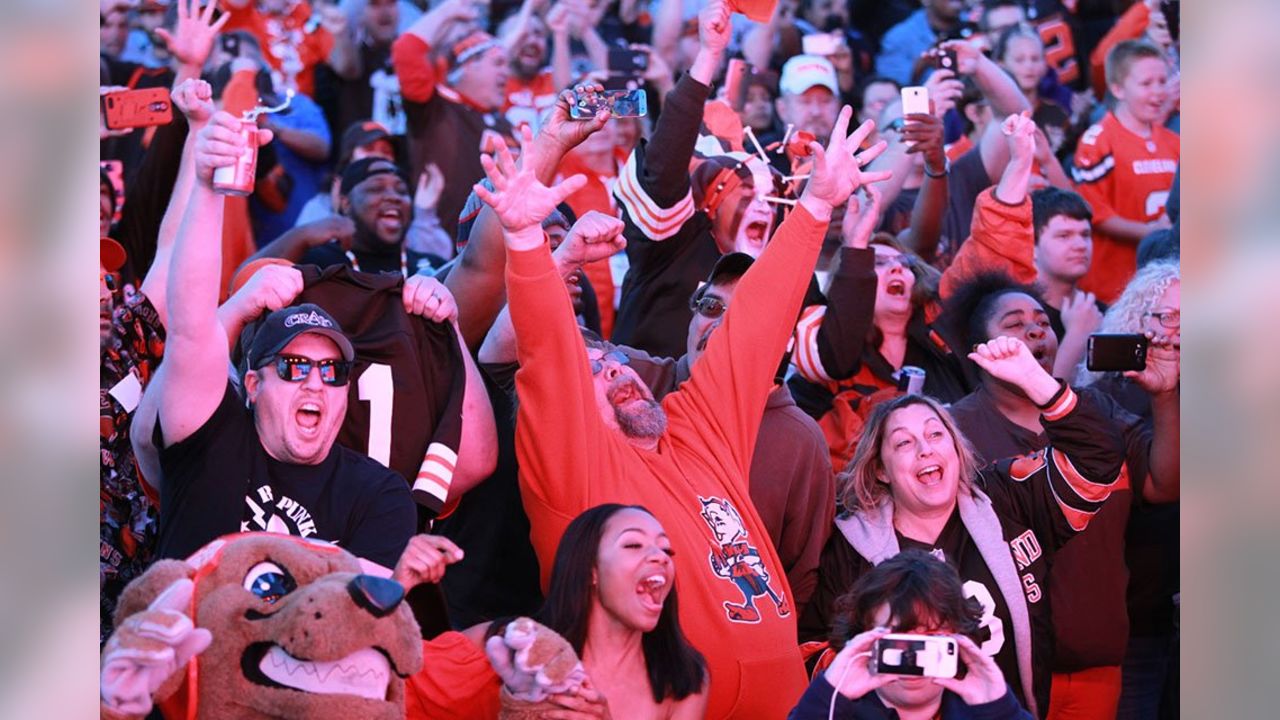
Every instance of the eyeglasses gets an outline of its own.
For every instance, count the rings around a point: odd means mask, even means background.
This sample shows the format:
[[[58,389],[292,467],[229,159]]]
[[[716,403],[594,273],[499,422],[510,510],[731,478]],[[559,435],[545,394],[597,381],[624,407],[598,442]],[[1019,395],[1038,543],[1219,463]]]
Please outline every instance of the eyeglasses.
[[[691,310],[700,315],[708,319],[716,319],[722,316],[727,309],[726,303],[719,298],[714,296],[705,295],[695,300],[692,300],[690,304]]]
[[[349,361],[329,359],[317,361],[310,358],[295,356],[278,356],[275,361],[275,369],[280,379],[292,383],[303,382],[308,378],[313,368],[319,367],[320,373],[320,378],[323,384],[337,387],[344,386],[348,383],[353,364]]]
[[[1174,310],[1175,311],[1155,312],[1148,312],[1143,315],[1156,318],[1160,325],[1166,328],[1175,329],[1180,327],[1180,311]]]
[[[615,350],[601,356],[600,358],[590,361],[590,365],[592,376],[597,375],[604,369],[604,360],[611,360],[620,365],[628,365],[630,357],[621,351]]]
[[[876,254],[874,261],[874,268],[877,270],[886,269],[896,265],[906,269],[911,269],[914,264],[912,257],[904,254],[892,255],[886,255]]]

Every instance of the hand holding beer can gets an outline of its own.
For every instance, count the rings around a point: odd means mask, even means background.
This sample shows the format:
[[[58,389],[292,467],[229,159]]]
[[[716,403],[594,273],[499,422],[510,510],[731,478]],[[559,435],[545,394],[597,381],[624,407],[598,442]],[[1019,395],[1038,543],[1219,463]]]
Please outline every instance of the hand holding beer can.
[[[235,164],[218,168],[214,171],[212,184],[215,191],[225,195],[244,196],[251,195],[254,189],[258,150],[257,133],[258,129],[256,120],[259,115],[279,112],[285,110],[290,104],[294,93],[290,89],[283,103],[275,107],[259,106],[245,112],[241,119],[239,132],[244,142],[244,149]]]
[[[256,118],[241,118],[239,132],[244,144],[241,154],[234,164],[216,168],[213,175],[213,189],[222,194],[236,196],[248,196],[254,191],[258,151]]]

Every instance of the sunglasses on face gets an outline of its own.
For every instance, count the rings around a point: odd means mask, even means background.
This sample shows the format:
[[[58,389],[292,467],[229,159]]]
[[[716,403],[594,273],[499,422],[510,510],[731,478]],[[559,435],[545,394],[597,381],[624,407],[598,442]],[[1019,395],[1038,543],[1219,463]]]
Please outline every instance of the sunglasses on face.
[[[691,309],[696,313],[708,319],[716,319],[722,316],[727,309],[727,305],[720,298],[712,296],[704,296],[691,302]]]
[[[604,361],[611,360],[620,365],[627,365],[629,362],[629,356],[619,350],[615,350],[601,356],[600,358],[590,361],[590,367],[593,376],[598,374],[604,369]]]
[[[280,379],[287,382],[296,383],[304,382],[314,368],[319,368],[322,383],[336,387],[345,386],[348,382],[353,363],[342,360],[329,359],[316,361],[310,358],[294,356],[278,356],[275,361],[275,369]]]
[[[115,292],[119,287],[117,279],[115,275],[111,273],[102,273],[101,278],[107,289],[112,292]]]

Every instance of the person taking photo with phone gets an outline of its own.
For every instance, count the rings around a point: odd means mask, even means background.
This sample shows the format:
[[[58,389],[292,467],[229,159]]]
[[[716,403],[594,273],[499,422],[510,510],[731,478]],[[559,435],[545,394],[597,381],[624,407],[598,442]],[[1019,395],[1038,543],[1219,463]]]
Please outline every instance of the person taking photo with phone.
[[[971,718],[987,720],[1031,720],[1032,715],[1019,704],[998,665],[978,645],[983,639],[983,607],[967,594],[954,567],[921,550],[905,550],[865,573],[838,602],[832,635],[832,648],[838,652],[831,664],[816,677],[787,720],[819,720],[823,718],[849,720],[963,720]],[[933,636],[954,640],[964,671],[963,677],[929,677],[877,673],[876,642],[891,632]]]

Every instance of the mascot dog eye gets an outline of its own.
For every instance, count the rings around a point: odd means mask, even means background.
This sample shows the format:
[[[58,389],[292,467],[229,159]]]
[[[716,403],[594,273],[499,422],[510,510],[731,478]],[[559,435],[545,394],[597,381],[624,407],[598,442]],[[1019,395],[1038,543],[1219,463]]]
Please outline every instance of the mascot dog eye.
[[[274,604],[283,596],[296,589],[297,583],[288,572],[272,562],[263,562],[256,565],[246,574],[243,584],[244,588],[254,595],[270,604]]]

